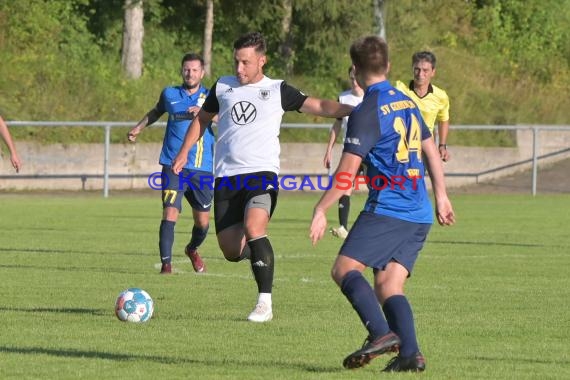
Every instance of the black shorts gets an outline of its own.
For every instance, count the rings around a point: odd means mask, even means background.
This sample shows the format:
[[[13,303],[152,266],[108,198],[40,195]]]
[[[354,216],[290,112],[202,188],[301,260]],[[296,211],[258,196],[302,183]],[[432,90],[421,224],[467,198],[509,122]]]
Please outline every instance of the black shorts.
[[[214,202],[214,212],[216,231],[217,233],[229,227],[239,223],[243,223],[247,204],[249,200],[258,195],[269,194],[271,198],[270,218],[274,211],[277,203],[277,197],[279,189],[278,178],[277,174],[270,172],[256,172],[227,177],[220,177],[215,179]]]
[[[163,165],[162,173],[163,177],[163,183],[162,196],[163,208],[170,207],[176,207],[180,212],[182,208],[182,197],[184,196],[193,209],[201,212],[205,212],[210,210],[212,204],[213,194],[213,177],[211,173],[198,171],[191,171],[187,169],[183,169],[178,176],[173,173],[170,166]]]

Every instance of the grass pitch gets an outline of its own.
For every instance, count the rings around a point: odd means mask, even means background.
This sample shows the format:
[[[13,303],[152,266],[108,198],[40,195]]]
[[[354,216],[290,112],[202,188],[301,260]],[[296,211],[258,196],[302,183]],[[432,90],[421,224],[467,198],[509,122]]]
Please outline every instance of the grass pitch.
[[[256,289],[248,263],[226,263],[216,244],[213,226],[201,250],[208,267],[208,274],[196,275],[183,252],[191,226],[189,209],[185,209],[177,225],[174,258],[175,276],[159,276],[158,239],[161,206],[158,194],[114,194],[103,200],[99,194],[77,193],[50,195],[0,193],[0,379],[116,379],[120,378],[215,379],[343,379],[406,378],[417,375],[379,373],[389,357],[375,359],[368,367],[351,371],[342,368],[342,358],[360,346],[366,334],[351,307],[329,277],[330,268],[341,242],[329,235],[314,248],[307,239],[309,222],[318,194],[288,194],[282,193],[269,232],[276,255],[273,322],[255,325],[245,320],[256,300]],[[570,379],[570,355],[568,351],[570,316],[567,303],[570,298],[570,240],[567,227],[570,196],[452,195],[458,221],[451,229],[434,226],[406,289],[414,309],[420,345],[427,361],[427,371],[420,375],[423,379]],[[155,317],[146,324],[123,323],[116,319],[113,309],[115,298],[124,288],[137,286],[148,291],[155,300]],[[352,221],[365,200],[362,195],[353,196]],[[337,222],[336,210],[329,211],[329,223]]]

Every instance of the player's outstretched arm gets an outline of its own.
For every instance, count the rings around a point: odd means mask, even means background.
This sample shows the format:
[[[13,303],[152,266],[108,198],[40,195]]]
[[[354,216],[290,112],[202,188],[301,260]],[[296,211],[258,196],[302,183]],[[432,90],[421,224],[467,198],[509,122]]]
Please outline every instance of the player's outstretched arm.
[[[173,172],[177,175],[182,171],[188,160],[188,154],[193,146],[200,138],[204,133],[206,128],[212,119],[214,115],[201,109],[198,113],[197,117],[194,118],[185,136],[184,141],[179,152],[173,161],[171,167]]]
[[[439,225],[452,225],[455,221],[455,215],[446,191],[445,181],[443,167],[439,154],[434,142],[433,138],[427,138],[422,141],[422,149],[426,158],[429,176],[430,176],[436,204],[436,214]]]
[[[324,117],[328,117],[341,118],[350,115],[354,107],[352,105],[339,103],[340,102],[324,99],[320,99],[312,97],[308,97],[298,111]]]

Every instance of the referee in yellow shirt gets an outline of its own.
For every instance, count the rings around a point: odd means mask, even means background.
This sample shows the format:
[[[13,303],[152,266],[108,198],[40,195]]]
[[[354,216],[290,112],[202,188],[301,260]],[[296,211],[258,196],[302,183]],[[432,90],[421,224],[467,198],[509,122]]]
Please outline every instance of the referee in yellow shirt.
[[[421,51],[413,54],[412,58],[413,80],[407,85],[398,80],[395,87],[410,97],[418,106],[421,112],[423,118],[433,136],[436,120],[438,124],[438,150],[443,161],[448,161],[451,155],[447,149],[447,140],[449,129],[449,99],[447,93],[442,89],[431,84],[431,79],[435,76],[436,68],[436,57],[432,52],[426,51]]]

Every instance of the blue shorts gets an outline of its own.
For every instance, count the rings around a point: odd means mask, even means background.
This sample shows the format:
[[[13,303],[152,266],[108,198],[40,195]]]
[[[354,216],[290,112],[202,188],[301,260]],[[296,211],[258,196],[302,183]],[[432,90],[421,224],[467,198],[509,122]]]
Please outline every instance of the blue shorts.
[[[173,173],[170,166],[163,165],[162,172],[164,186],[162,190],[162,198],[163,208],[170,207],[176,207],[180,212],[182,209],[182,197],[184,196],[192,208],[197,211],[204,212],[209,211],[212,205],[213,193],[213,176],[211,173],[199,171],[191,171],[187,169],[183,169],[178,176]]]
[[[376,270],[383,270],[389,262],[396,261],[406,268],[410,276],[416,260],[431,228],[431,224],[423,224],[410,222],[386,216],[375,214],[371,212],[363,211],[359,215],[340,250],[340,254],[351,258],[363,264]]]

